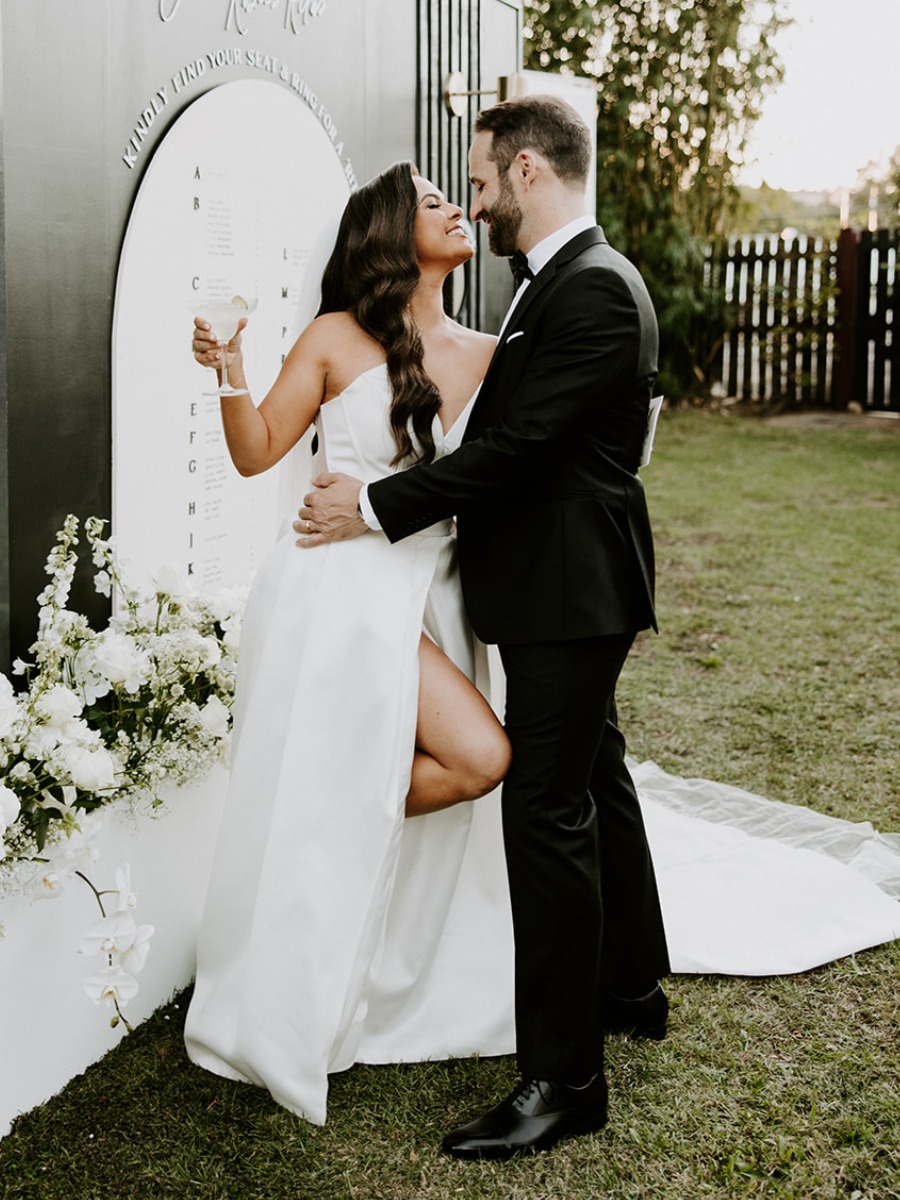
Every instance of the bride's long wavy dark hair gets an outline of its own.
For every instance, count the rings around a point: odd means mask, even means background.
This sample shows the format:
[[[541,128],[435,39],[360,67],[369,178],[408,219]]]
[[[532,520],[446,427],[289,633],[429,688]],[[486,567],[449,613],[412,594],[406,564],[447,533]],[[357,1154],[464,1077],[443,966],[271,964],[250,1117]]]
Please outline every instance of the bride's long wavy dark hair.
[[[415,253],[415,222],[419,198],[412,178],[419,173],[412,163],[402,160],[350,195],[339,228],[336,243],[323,275],[320,314],[348,310],[363,330],[375,339],[385,351],[392,396],[389,425],[397,448],[394,465],[409,457],[428,463],[434,458],[433,421],[441,402],[439,390],[424,368],[424,350],[421,337],[408,306],[421,277]],[[421,450],[418,455],[409,431],[410,423]]]

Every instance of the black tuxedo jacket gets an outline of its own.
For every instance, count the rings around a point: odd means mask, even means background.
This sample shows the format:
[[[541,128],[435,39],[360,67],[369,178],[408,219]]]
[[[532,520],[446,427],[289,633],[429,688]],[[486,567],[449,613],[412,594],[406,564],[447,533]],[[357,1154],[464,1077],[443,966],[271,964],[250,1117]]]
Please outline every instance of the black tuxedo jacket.
[[[638,466],[657,369],[658,329],[652,304],[637,269],[608,245],[599,226],[575,235],[532,280],[507,323],[473,407],[462,446],[444,458],[370,484],[369,499],[390,541],[396,541],[448,516],[457,516],[460,572],[467,612],[477,635],[487,643],[549,642],[636,631],[655,624],[653,607],[654,563],[651,529]]]

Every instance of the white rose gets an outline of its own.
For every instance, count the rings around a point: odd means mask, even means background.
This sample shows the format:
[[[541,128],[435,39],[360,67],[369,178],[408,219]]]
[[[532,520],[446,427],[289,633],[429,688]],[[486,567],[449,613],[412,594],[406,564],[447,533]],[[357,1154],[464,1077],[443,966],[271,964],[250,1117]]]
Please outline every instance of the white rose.
[[[135,692],[149,678],[150,664],[147,655],[135,645],[131,638],[123,634],[107,631],[98,638],[93,646],[93,668],[113,684],[122,683],[128,692]]]
[[[18,705],[12,684],[6,675],[0,673],[0,737],[5,736],[11,729],[18,714]]]
[[[201,724],[208,734],[217,738],[221,738],[227,735],[229,728],[229,708],[215,695],[211,695],[206,702],[199,715]]]
[[[245,608],[249,589],[243,585],[220,589],[213,595],[207,598],[207,603],[210,611],[217,621],[224,627],[228,624],[240,619]]]
[[[151,577],[151,583],[158,594],[166,595],[175,600],[189,594],[190,588],[185,572],[170,562],[159,568]]]
[[[24,740],[24,752],[26,757],[30,759],[45,759],[52,755],[60,740],[59,731],[48,725],[35,725],[29,730],[27,736]]]
[[[64,729],[68,723],[78,717],[84,708],[78,696],[68,688],[62,685],[56,685],[39,698],[35,706],[40,714],[52,728]]]
[[[16,793],[4,785],[0,785],[0,834],[14,823],[20,813],[20,802]]]
[[[209,637],[203,637],[200,640],[199,648],[201,665],[203,669],[207,669],[216,665],[220,662],[222,655],[221,647],[216,639]]]
[[[115,763],[108,751],[101,747],[93,750],[81,748],[74,749],[67,757],[67,764],[72,782],[79,789],[93,792],[110,789],[115,786]]]

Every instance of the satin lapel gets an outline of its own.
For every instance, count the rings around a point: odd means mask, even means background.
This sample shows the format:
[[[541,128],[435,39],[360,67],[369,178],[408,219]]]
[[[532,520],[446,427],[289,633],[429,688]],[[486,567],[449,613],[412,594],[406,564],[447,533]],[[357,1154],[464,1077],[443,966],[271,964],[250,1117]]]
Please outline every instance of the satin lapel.
[[[567,243],[552,257],[538,273],[525,291],[519,303],[513,312],[507,325],[507,330],[513,330],[536,302],[542,293],[553,281],[559,269],[591,246],[606,243],[602,228],[598,226],[578,234]]]
[[[509,333],[521,320],[538,299],[542,293],[553,281],[559,268],[593,245],[606,244],[606,239],[600,226],[586,230],[574,237],[559,250],[538,273],[529,285],[510,317],[502,338],[494,352],[480,390],[479,397],[486,391],[488,384],[505,349],[505,343]]]

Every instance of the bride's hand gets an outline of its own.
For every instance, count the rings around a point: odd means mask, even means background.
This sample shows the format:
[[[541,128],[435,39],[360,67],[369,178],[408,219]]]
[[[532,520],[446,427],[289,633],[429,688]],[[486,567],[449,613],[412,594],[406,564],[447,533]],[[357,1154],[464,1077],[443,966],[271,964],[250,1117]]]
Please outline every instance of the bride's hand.
[[[199,317],[195,317],[193,333],[192,348],[195,359],[201,366],[222,369],[221,346],[209,322]],[[225,348],[227,356],[227,364],[230,371],[241,356],[241,332],[248,323],[248,318],[241,318],[235,334]]]

